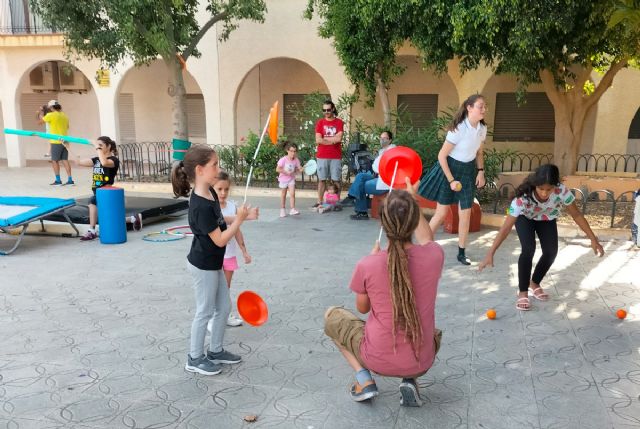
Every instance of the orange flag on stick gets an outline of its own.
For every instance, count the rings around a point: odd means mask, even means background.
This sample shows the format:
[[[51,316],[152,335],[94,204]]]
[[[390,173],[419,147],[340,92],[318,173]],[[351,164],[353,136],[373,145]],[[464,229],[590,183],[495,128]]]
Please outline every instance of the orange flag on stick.
[[[268,127],[268,134],[271,140],[272,144],[277,144],[278,130],[278,101],[276,101],[270,109],[270,117]]]

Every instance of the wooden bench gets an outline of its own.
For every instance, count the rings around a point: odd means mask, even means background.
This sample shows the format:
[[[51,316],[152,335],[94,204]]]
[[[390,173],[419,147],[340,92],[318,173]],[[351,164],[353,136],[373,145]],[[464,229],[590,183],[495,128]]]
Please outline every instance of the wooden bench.
[[[447,215],[443,223],[444,231],[453,234],[458,234],[458,228],[459,219],[458,214],[458,205],[454,204],[449,206]],[[471,210],[470,228],[470,232],[476,232],[480,231],[482,211],[478,201],[474,199],[474,203]],[[387,193],[379,195],[372,196],[371,207],[371,217],[378,219],[379,215],[380,206],[387,195]],[[421,209],[427,209],[436,210],[436,202],[418,196],[418,204]]]

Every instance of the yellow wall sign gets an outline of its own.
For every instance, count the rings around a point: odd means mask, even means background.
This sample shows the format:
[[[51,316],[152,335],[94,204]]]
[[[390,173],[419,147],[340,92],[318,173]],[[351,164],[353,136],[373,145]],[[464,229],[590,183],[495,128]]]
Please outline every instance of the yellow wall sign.
[[[96,80],[98,83],[100,87],[109,87],[110,85],[110,71],[107,69],[100,69],[96,71]]]

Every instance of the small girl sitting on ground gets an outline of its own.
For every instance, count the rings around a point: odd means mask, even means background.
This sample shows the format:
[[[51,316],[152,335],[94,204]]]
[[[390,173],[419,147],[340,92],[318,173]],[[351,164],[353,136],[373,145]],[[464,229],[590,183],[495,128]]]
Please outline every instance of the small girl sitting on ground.
[[[401,406],[418,406],[422,405],[416,379],[426,373],[432,366],[440,344],[441,332],[435,328],[435,300],[444,262],[444,253],[440,245],[432,241],[433,235],[415,199],[418,184],[412,186],[407,178],[408,192],[404,190],[392,190],[381,207],[380,219],[389,243],[387,250],[381,250],[377,241],[370,255],[364,257],[357,263],[349,287],[356,295],[356,307],[361,314],[371,313],[365,322],[345,308],[331,307],[325,312],[325,334],[331,338],[355,373],[356,382],[351,386],[350,395],[353,400],[359,402],[378,396],[378,390],[370,370],[385,376],[403,378],[400,384]]]
[[[92,188],[93,196],[90,198],[88,207],[90,224],[89,230],[79,239],[82,241],[88,241],[96,239],[98,236],[96,228],[98,221],[96,190],[101,187],[113,184],[119,167],[119,162],[116,144],[110,137],[104,136],[100,136],[94,143],[97,156],[92,158],[78,161],[76,165],[88,167],[93,167],[92,184]],[[142,227],[142,215],[139,213],[134,216],[126,217],[125,222],[132,223],[134,231],[139,231]]]
[[[289,215],[298,215],[299,211],[295,207],[295,184],[296,174],[302,171],[302,167],[297,155],[298,146],[294,143],[288,143],[284,146],[287,153],[284,157],[280,158],[277,164],[276,170],[279,174],[278,180],[281,191],[281,200],[280,217],[282,218],[287,216],[285,208],[286,202],[287,191],[290,191],[290,208]]]
[[[323,202],[317,209],[318,213],[323,213],[329,211],[338,211],[339,204],[339,198],[337,185],[333,183],[329,183],[325,192],[323,196]]]
[[[518,261],[518,276],[519,292],[515,308],[522,311],[530,311],[529,295],[540,301],[548,301],[549,297],[540,284],[553,263],[558,251],[558,234],[556,221],[564,207],[569,214],[591,241],[591,247],[596,255],[603,256],[604,250],[585,218],[575,204],[575,195],[560,182],[559,168],[552,164],[544,164],[539,167],[520,184],[509,208],[509,213],[485,259],[479,265],[479,272],[487,266],[493,267],[493,256],[515,225],[522,249]],[[535,239],[536,233],[540,242],[542,254],[531,276],[532,263],[536,247]]]

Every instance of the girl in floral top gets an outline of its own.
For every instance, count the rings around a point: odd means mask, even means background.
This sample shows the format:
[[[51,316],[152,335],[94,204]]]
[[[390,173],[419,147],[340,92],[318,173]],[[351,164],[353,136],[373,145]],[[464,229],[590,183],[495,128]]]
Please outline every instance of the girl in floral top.
[[[518,273],[519,293],[515,308],[523,311],[530,310],[529,294],[534,298],[544,302],[550,297],[539,285],[554,261],[558,250],[558,236],[556,220],[564,207],[591,241],[591,246],[596,255],[603,256],[604,250],[584,217],[576,206],[574,194],[561,183],[558,168],[552,164],[545,164],[537,168],[534,173],[530,174],[516,190],[516,195],[509,208],[509,213],[490,250],[479,267],[480,272],[487,266],[493,267],[493,256],[501,244],[515,225],[522,249],[518,262]],[[532,262],[536,247],[535,238],[536,233],[540,242],[542,254],[531,276]]]

